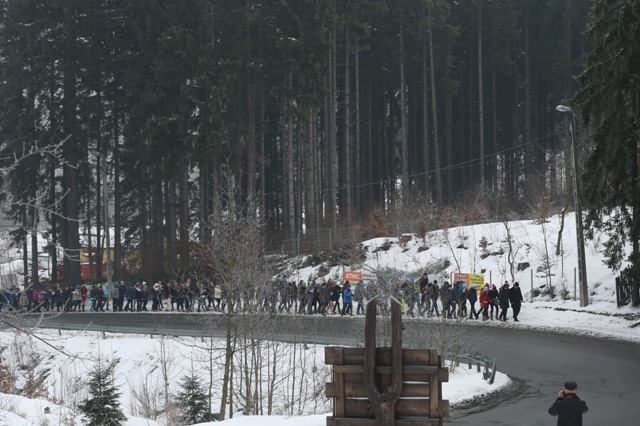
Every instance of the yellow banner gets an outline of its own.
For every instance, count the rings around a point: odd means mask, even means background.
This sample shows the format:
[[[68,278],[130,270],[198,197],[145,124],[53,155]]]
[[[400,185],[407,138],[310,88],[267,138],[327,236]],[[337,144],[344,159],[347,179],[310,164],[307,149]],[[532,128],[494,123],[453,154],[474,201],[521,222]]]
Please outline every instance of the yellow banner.
[[[454,273],[453,278],[453,283],[460,281],[464,283],[467,288],[471,288],[471,284],[475,284],[475,288],[476,292],[481,291],[484,285],[484,274],[476,274],[458,273]]]

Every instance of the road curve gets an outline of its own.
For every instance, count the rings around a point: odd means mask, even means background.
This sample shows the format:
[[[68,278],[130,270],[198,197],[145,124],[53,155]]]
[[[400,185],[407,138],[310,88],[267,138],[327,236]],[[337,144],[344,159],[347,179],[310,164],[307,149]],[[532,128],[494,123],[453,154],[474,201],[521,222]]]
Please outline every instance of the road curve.
[[[517,389],[497,401],[488,400],[486,405],[464,410],[453,411],[446,423],[461,425],[507,425],[511,426],[554,425],[556,420],[546,413],[563,381],[570,379],[578,381],[580,396],[588,403],[589,411],[585,416],[585,425],[632,426],[640,424],[638,406],[638,385],[640,381],[640,345],[585,337],[548,334],[511,328],[474,326],[464,328],[464,333],[476,336],[474,349],[497,360],[498,370],[511,376],[518,385]],[[30,324],[48,328],[73,329],[150,334],[165,334],[194,336],[201,335],[223,336],[225,316],[219,314],[209,315],[165,313],[80,313],[67,313],[59,316],[33,316],[28,319]],[[364,321],[360,318],[343,318],[281,315],[261,321],[261,330],[268,330],[269,337],[289,341],[306,341],[310,343],[342,345],[362,345]],[[403,338],[405,342],[414,341],[416,335],[423,335],[429,326],[427,322],[406,320]]]

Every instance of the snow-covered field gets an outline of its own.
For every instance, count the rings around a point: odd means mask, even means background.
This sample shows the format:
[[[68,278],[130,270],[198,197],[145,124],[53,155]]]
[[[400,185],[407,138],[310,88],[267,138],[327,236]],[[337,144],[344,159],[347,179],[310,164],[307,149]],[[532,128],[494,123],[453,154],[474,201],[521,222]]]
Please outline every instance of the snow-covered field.
[[[615,301],[615,272],[607,269],[599,252],[600,242],[587,241],[586,252],[590,305],[580,308],[579,295],[574,293],[576,261],[575,224],[572,214],[566,220],[559,256],[555,256],[559,218],[554,216],[544,226],[530,221],[478,225],[433,232],[424,237],[405,238],[401,245],[396,238],[379,238],[363,242],[368,257],[363,264],[334,267],[320,278],[341,278],[344,271],[361,271],[366,276],[382,269],[401,271],[416,278],[426,269],[441,282],[448,279],[453,272],[483,273],[485,282],[498,283],[518,281],[523,289],[524,301],[518,323],[484,322],[482,326],[530,329],[556,333],[581,334],[640,343],[640,310],[627,306],[617,309]],[[147,336],[109,335],[87,332],[58,333],[42,330],[40,340],[9,332],[0,332],[3,363],[18,371],[28,364],[28,353],[39,353],[41,358],[35,361],[40,367],[50,369],[45,387],[46,398],[27,398],[5,394],[0,396],[0,425],[76,425],[74,404],[87,394],[82,384],[98,350],[106,358],[119,358],[116,381],[121,388],[121,405],[129,418],[127,426],[167,424],[167,418],[159,418],[155,421],[143,418],[139,400],[144,387],[160,389],[155,399],[164,399],[164,387],[159,365],[171,354],[173,359],[170,392],[176,392],[180,377],[194,370],[206,376],[207,359],[196,346],[207,346],[197,339],[152,339]],[[315,373],[294,384],[291,376],[276,395],[275,411],[279,416],[243,416],[239,413],[225,423],[234,426],[254,425],[267,426],[271,424],[317,426],[325,425],[331,402],[324,399],[305,400],[294,398],[297,404],[290,404],[292,390],[307,386],[308,394],[326,381],[328,371],[324,365],[321,347],[308,347],[305,368]],[[444,398],[453,403],[496,390],[508,384],[509,379],[500,373],[492,386],[473,370],[458,367],[443,388]],[[298,269],[292,265],[289,278],[297,281],[319,275],[317,266]],[[283,351],[286,365],[294,365],[292,348],[280,347],[263,349]],[[507,233],[511,235],[512,264],[524,267],[511,277]],[[50,407],[50,414],[44,414],[44,407]],[[443,271],[436,266],[449,264]]]

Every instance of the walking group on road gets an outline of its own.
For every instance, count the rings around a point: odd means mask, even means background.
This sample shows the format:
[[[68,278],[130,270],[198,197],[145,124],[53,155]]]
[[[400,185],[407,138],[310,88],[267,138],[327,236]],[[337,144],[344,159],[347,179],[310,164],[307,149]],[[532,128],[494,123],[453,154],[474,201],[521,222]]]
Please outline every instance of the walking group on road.
[[[517,322],[523,298],[518,282],[511,287],[507,281],[498,289],[488,282],[479,293],[474,283],[469,286],[459,280],[452,285],[446,280],[440,288],[437,280],[430,280],[425,272],[419,280],[399,279],[393,281],[361,282],[355,283],[330,279],[325,281],[311,278],[306,282],[302,279],[298,282],[279,279],[265,284],[238,286],[231,293],[225,284],[214,280],[198,280],[189,278],[181,282],[173,280],[167,282],[159,281],[150,286],[146,282],[128,283],[121,282],[89,284],[72,287],[59,284],[50,287],[22,290],[14,288],[0,292],[0,309],[17,311],[94,312],[135,312],[158,311],[197,312],[229,312],[238,309],[254,309],[274,315],[285,313],[312,315],[340,315],[345,316],[364,315],[367,302],[375,298],[378,310],[383,313],[389,311],[391,297],[401,301],[403,314],[412,317],[420,316],[478,320],[482,314],[482,321],[493,320],[507,321],[509,307],[513,310],[513,319]]]

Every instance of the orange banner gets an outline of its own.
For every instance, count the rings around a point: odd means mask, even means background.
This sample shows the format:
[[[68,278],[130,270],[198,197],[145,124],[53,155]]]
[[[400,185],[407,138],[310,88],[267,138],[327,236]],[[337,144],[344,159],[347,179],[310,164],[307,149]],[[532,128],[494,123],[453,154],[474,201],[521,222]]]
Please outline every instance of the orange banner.
[[[362,272],[352,271],[347,271],[343,272],[343,280],[353,282],[358,282],[362,280]]]

